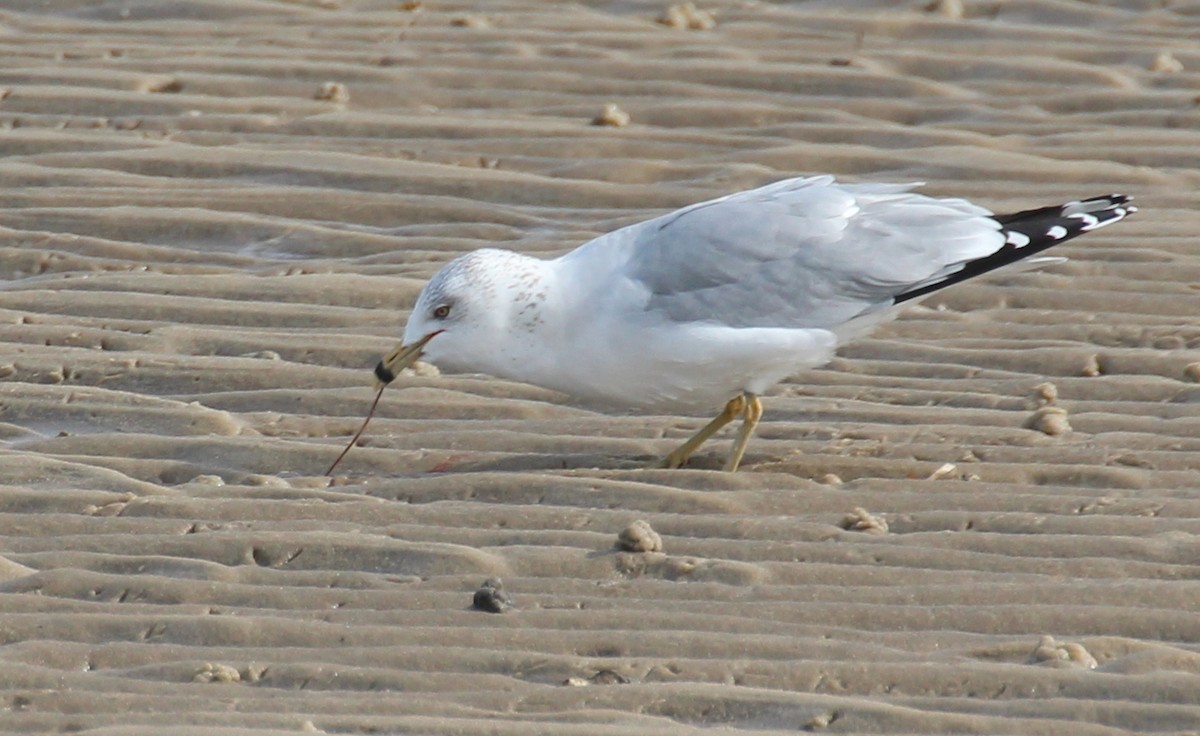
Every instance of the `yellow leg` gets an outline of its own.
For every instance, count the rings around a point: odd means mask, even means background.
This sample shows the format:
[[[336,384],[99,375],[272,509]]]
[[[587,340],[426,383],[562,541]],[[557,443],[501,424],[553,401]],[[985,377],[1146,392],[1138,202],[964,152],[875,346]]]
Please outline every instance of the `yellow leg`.
[[[747,445],[763,413],[763,408],[760,399],[755,395],[748,392],[744,394],[745,404],[743,412],[743,422],[729,456],[724,466],[724,470],[730,472],[736,471],[742,459]]]
[[[718,431],[745,411],[745,400],[744,396],[739,395],[728,402],[722,412],[677,449],[666,456],[661,462],[659,467],[672,469],[681,467],[696,449]]]

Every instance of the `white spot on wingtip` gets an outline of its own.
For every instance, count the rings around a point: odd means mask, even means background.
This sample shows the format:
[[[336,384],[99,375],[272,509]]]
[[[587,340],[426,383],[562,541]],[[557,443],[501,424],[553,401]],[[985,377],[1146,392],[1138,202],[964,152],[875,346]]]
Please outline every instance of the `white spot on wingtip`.
[[[1068,232],[1066,228],[1057,225],[1050,228],[1047,232],[1047,236],[1056,240],[1061,239],[1066,236]]]
[[[1011,230],[1006,233],[1006,243],[1012,245],[1017,248],[1021,248],[1028,245],[1031,242],[1028,236],[1020,232]]]

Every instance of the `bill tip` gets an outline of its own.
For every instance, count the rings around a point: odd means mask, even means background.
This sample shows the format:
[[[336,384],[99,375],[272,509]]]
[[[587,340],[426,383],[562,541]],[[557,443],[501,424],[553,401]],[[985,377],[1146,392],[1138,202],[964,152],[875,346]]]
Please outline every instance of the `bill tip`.
[[[380,361],[374,369],[374,374],[377,381],[377,387],[389,384],[397,378],[394,373],[386,367],[383,361]]]

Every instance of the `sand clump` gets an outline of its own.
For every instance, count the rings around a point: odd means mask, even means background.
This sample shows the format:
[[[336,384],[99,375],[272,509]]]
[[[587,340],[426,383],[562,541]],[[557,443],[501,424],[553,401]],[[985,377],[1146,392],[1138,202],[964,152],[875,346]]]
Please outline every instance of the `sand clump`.
[[[585,678],[577,676],[573,676],[564,681],[563,685],[571,687],[582,687],[596,685],[612,685],[629,684],[630,680],[616,671],[609,669],[598,671],[590,677]]]
[[[813,716],[802,726],[803,730],[811,732],[825,729],[834,723],[841,715],[838,711],[823,712]]]
[[[1067,410],[1054,406],[1045,406],[1034,412],[1025,422],[1023,426],[1043,433],[1047,435],[1055,437],[1064,435],[1072,431]]]
[[[1043,382],[1034,387],[1032,394],[1033,408],[1036,408],[1056,403],[1058,397],[1058,388],[1054,383],[1048,382]]]
[[[1072,667],[1086,669],[1095,669],[1098,665],[1097,660],[1081,645],[1077,643],[1059,642],[1049,635],[1043,635],[1028,658],[1029,663],[1057,667]]]
[[[885,535],[890,530],[886,521],[882,516],[873,514],[860,507],[856,507],[841,520],[841,528],[850,531],[859,531],[874,535]]]
[[[142,93],[149,94],[176,94],[182,92],[184,88],[183,82],[173,76],[155,76],[142,80],[137,86],[137,90]]]
[[[623,551],[634,552],[663,552],[663,544],[660,535],[646,522],[642,520],[637,520],[628,525],[618,534],[617,547]]]
[[[326,101],[341,105],[349,104],[350,98],[349,90],[346,85],[342,83],[333,81],[329,81],[321,84],[313,95],[313,99],[322,101]]]
[[[473,14],[454,17],[450,22],[450,26],[480,30],[491,28],[493,24],[491,19],[486,16]]]
[[[204,683],[234,683],[241,682],[242,678],[240,671],[236,668],[231,666],[219,663],[205,663],[196,673],[192,679],[193,682]]]

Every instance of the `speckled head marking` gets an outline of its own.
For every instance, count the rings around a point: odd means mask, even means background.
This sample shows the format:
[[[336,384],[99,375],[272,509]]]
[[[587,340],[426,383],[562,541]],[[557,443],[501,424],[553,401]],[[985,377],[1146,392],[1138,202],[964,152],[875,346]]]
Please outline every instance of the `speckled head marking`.
[[[436,273],[423,289],[414,307],[413,318],[422,317],[426,319],[457,319],[462,311],[454,309],[461,302],[465,307],[476,302],[485,303],[495,298],[496,288],[495,273],[489,271],[487,264],[495,258],[494,254],[505,253],[497,250],[483,250],[470,253],[452,260]]]
[[[534,332],[543,322],[543,305],[547,297],[544,261],[499,249],[482,249],[455,259],[442,268],[421,291],[405,330],[404,343],[411,344],[436,331],[442,332],[425,346],[426,359],[447,371],[478,371],[504,375],[503,363],[511,358],[510,343],[513,337]]]

